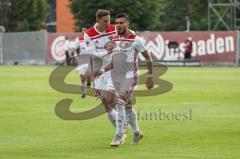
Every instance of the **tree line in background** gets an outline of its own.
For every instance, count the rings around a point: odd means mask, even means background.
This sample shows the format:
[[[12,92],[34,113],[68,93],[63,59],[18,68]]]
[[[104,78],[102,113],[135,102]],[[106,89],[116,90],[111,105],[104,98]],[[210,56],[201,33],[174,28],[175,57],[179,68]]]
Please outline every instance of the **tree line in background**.
[[[46,0],[0,0],[0,27],[1,25],[5,27],[7,32],[31,31],[37,31],[43,29],[45,26],[45,22],[48,15],[48,1]]]
[[[183,0],[179,1],[173,0],[153,0],[149,1],[143,0],[130,0],[126,1],[112,0],[106,0],[102,1],[96,0],[71,0],[70,7],[76,21],[77,30],[79,31],[83,25],[88,24],[94,24],[95,20],[95,13],[99,8],[104,9],[110,10],[112,18],[112,22],[114,22],[114,16],[118,13],[123,12],[127,13],[130,17],[131,21],[131,28],[135,30],[142,31],[148,30],[149,31],[182,31],[186,30],[186,17],[190,18],[191,24],[191,30],[208,30],[208,17],[207,13],[208,5],[208,0]]]
[[[114,18],[117,13],[124,12],[130,16],[131,22],[131,28],[135,30],[142,31],[148,30],[149,31],[182,31],[186,30],[186,17],[189,17],[191,24],[190,30],[208,30],[208,0],[183,0],[179,1],[175,0],[129,0],[125,1],[113,0],[69,0],[69,7],[74,16],[76,23],[76,31],[80,31],[83,25],[93,25],[95,22],[95,14],[98,8],[110,10],[112,18],[110,22],[114,23]],[[46,21],[49,11],[49,0],[0,0],[0,26],[3,25],[8,32],[19,31],[36,31],[45,27]]]

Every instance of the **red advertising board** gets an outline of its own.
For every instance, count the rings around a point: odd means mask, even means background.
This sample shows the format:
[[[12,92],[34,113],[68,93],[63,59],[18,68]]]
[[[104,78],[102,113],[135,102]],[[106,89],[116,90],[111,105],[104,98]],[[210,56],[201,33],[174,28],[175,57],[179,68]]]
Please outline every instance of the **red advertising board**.
[[[184,56],[184,42],[187,37],[191,37],[193,46],[192,55],[192,59],[197,61],[204,62],[220,62],[226,63],[235,64],[237,60],[237,53],[236,46],[237,32],[191,32],[187,34],[184,32],[138,32],[137,34],[141,37],[146,49],[150,52],[154,59],[159,60],[169,61],[176,60],[183,60]],[[56,34],[48,34],[48,46],[46,59],[46,63],[51,63],[59,61],[60,63],[64,58],[63,43],[64,45],[64,36],[66,36],[74,38],[79,37],[80,33]],[[169,49],[168,44],[172,41],[177,42],[180,46],[176,49]],[[140,59],[143,60],[143,56],[140,56]]]

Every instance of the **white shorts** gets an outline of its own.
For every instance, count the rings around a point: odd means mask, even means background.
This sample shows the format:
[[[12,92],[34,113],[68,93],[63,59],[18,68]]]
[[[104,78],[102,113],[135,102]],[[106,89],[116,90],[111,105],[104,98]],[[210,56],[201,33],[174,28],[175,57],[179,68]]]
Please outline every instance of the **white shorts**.
[[[88,68],[88,64],[81,64],[83,65],[78,65],[76,69],[77,73],[77,74],[81,75],[85,75],[86,72]]]
[[[95,96],[98,98],[104,98],[106,94],[106,91],[109,90],[115,90],[112,80],[111,75],[111,73],[109,77],[109,74],[105,74],[101,76],[95,79],[94,78],[93,84],[95,92]]]

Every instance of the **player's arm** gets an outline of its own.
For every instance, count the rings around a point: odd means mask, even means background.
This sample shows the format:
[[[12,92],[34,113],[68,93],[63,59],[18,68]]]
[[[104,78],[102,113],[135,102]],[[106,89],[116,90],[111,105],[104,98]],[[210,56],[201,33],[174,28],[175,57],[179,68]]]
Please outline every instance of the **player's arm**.
[[[103,72],[107,72],[113,69],[113,62],[111,60],[111,63],[110,63],[106,66],[103,68],[102,69]]]
[[[150,55],[146,49],[145,48],[141,40],[137,37],[136,38],[134,44],[135,49],[139,52],[142,53],[142,54],[145,58],[147,62],[148,76],[147,74],[146,86],[149,90],[150,89],[154,87],[153,74],[153,61]]]
[[[148,71],[146,83],[147,88],[150,89],[154,87],[153,72],[153,61],[150,55],[146,49],[143,53],[142,51],[142,54],[145,58],[147,62],[147,67]]]
[[[153,74],[153,62],[152,58],[146,49],[143,53],[142,51],[142,54],[145,58],[147,62],[148,76],[152,76]]]
[[[113,69],[113,63],[112,62],[108,64],[108,65],[101,69],[94,72],[94,76],[95,78],[100,76],[105,72],[107,72]]]
[[[99,77],[100,76],[105,72],[107,72],[113,69],[113,62],[111,61],[108,65],[100,70],[96,71],[94,74],[95,77]],[[110,42],[106,47],[107,54],[109,54],[113,53],[113,50],[114,46],[112,42]]]

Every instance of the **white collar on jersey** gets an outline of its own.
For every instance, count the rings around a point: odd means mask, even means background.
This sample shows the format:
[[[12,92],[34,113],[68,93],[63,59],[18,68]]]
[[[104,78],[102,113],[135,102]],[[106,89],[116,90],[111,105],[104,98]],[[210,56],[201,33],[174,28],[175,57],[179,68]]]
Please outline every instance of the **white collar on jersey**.
[[[97,22],[94,26],[94,28],[96,31],[96,32],[100,34],[100,35],[106,33],[106,31],[100,32],[97,28],[98,23]]]

